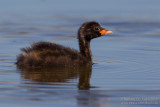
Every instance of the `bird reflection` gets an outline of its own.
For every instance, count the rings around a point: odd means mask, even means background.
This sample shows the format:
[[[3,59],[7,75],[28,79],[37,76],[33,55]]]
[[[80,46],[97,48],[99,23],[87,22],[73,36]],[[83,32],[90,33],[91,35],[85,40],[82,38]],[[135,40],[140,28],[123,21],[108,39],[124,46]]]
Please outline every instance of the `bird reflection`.
[[[24,69],[20,69],[21,71],[21,77],[24,79],[28,79],[34,82],[37,82],[37,84],[42,84],[40,83],[44,84],[44,82],[49,83],[47,82],[60,83],[64,83],[69,81],[67,80],[74,79],[75,79],[79,77],[78,89],[82,90],[86,90],[90,89],[90,78],[92,70],[92,67],[82,67],[66,68],[60,68],[56,67],[58,68],[48,69],[40,69],[34,70]]]
[[[58,101],[60,98],[62,105],[66,100],[66,98],[69,102],[72,101],[76,101],[74,100],[72,99],[76,99],[76,100],[77,105],[82,106],[99,106],[104,105],[106,106],[109,100],[107,95],[103,95],[103,92],[90,90],[91,86],[90,85],[90,80],[92,71],[92,67],[78,67],[74,68],[62,68],[46,69],[34,70],[24,69],[20,69],[20,71],[22,79],[26,80],[30,80],[32,82],[24,81],[24,84],[26,85],[22,85],[23,89],[25,87],[27,90],[27,92],[31,93],[31,97],[29,94],[28,98],[29,100],[44,101]],[[59,91],[58,83],[68,83],[68,81],[73,79],[77,79],[78,78],[79,80],[77,86],[79,90],[79,91],[72,90],[66,91],[67,90]],[[48,87],[48,85],[52,85],[52,88]],[[28,84],[33,84],[33,86],[29,85],[28,87]],[[61,87],[60,85],[60,89],[62,89],[65,87]],[[42,86],[45,85],[44,87]],[[58,92],[57,90],[58,88]]]

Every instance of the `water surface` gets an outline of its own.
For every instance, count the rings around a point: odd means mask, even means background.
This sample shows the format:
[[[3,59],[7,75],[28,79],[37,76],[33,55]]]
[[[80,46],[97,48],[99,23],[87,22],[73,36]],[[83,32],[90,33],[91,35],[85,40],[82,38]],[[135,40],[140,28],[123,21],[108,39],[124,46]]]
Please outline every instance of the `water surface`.
[[[82,107],[88,106],[93,107],[129,107],[147,107],[160,107],[160,80],[159,76],[160,62],[159,64],[160,54],[160,20],[160,14],[159,16],[160,9],[158,0],[151,1],[147,0],[140,0],[130,1],[124,0],[114,1],[116,0],[108,1],[104,0],[91,2],[82,0],[83,1],[73,1],[73,0],[61,2],[61,1],[40,0],[32,1],[18,0],[10,1],[8,0],[4,1],[0,0],[0,8],[1,17],[0,22],[0,97],[0,103],[2,107],[33,107],[37,106],[41,107],[48,106],[56,106],[62,107],[66,106],[75,107],[75,106]],[[16,60],[16,56],[20,53],[20,48],[28,46],[33,42],[42,41],[46,41],[58,43],[78,50],[77,35],[77,30],[82,22],[93,20],[100,22],[103,27],[113,31],[113,34],[96,39],[91,42],[91,47],[93,55],[93,60],[95,64],[90,68],[83,68],[65,69],[61,68],[55,69],[50,69],[38,71],[22,70],[18,69],[15,64]]]

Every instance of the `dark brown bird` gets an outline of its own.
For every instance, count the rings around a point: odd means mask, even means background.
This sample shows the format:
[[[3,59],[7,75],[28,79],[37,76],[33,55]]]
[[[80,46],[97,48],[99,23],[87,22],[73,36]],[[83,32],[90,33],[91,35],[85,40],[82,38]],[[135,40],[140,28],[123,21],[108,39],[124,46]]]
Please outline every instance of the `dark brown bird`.
[[[34,43],[29,47],[20,49],[22,50],[22,52],[17,58],[17,66],[20,68],[27,68],[31,69],[40,68],[44,68],[63,67],[68,67],[81,66],[85,66],[92,65],[92,56],[90,48],[90,41],[95,38],[99,37],[106,34],[110,34],[113,32],[102,28],[100,24],[96,22],[86,22],[79,28],[78,33],[79,44],[80,52],[77,51],[73,49],[59,45],[54,43],[46,42],[40,42]]]

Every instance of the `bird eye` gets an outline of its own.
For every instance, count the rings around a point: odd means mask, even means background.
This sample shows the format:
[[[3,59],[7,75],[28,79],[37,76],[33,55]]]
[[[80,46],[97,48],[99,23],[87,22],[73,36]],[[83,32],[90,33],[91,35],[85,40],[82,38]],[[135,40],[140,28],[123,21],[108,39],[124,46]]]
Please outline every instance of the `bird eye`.
[[[95,30],[98,31],[100,29],[97,27],[95,27]]]

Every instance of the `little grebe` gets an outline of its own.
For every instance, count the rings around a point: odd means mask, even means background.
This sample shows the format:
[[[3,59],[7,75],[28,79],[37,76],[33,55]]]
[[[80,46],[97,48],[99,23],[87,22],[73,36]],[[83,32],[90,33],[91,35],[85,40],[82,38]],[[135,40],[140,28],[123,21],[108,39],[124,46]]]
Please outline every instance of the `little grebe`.
[[[92,56],[90,48],[90,40],[101,36],[107,34],[111,34],[112,32],[101,27],[99,23],[95,22],[86,22],[79,28],[78,35],[80,52],[77,51],[73,49],[59,45],[54,43],[46,42],[40,42],[34,43],[29,47],[20,49],[22,50],[22,52],[17,58],[17,63],[16,63],[19,68],[30,68],[32,69],[37,68],[56,67],[64,67],[81,66],[85,66],[92,65]]]

